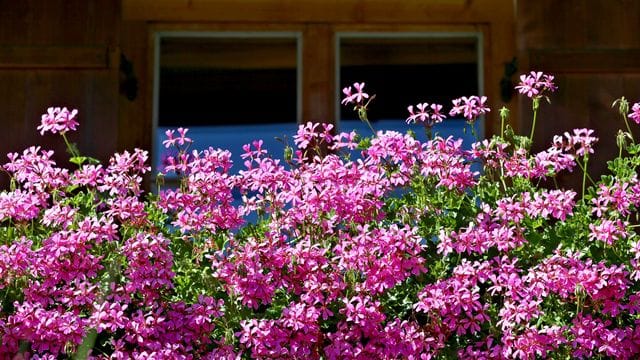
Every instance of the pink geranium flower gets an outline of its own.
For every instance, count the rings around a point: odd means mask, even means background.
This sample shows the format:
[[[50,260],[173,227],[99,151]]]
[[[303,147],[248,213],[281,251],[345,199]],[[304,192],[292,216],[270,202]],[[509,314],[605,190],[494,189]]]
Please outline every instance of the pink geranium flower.
[[[70,111],[65,107],[62,108],[58,107],[49,107],[47,113],[42,115],[41,126],[40,124],[37,128],[43,136],[45,132],[58,133],[64,133],[68,131],[75,130],[79,123],[75,120],[78,110],[74,109]]]
[[[628,117],[638,124],[640,124],[640,102],[633,104],[632,108],[632,112],[628,114]]]
[[[449,114],[450,116],[461,115],[470,123],[474,122],[477,118],[489,112],[490,112],[490,108],[486,106],[487,96],[471,96],[469,97],[463,97],[456,99],[452,100],[453,106]]]
[[[515,88],[521,94],[525,94],[528,98],[540,97],[544,96],[546,92],[554,92],[557,88],[553,81],[555,76],[546,74],[542,72],[531,71],[529,75],[524,74],[520,76],[520,83]]]

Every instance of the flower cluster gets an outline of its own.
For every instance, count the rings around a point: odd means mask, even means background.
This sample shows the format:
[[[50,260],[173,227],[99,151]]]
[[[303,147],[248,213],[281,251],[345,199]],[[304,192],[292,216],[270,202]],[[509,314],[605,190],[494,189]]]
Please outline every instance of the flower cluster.
[[[433,103],[429,107],[429,103],[421,103],[416,105],[417,111],[414,112],[414,108],[413,105],[409,106],[408,111],[410,115],[406,120],[407,124],[416,123],[420,123],[429,128],[433,127],[436,124],[441,123],[445,119],[445,115],[441,114],[442,105]]]
[[[41,120],[41,124],[37,128],[43,136],[45,132],[58,133],[65,133],[68,131],[75,131],[79,123],[74,119],[78,113],[78,109],[74,109],[70,111],[65,107],[62,108],[58,107],[49,107],[47,113],[42,115]]]
[[[525,74],[521,75],[519,84],[515,87],[518,92],[525,95],[530,98],[539,98],[545,96],[549,93],[555,92],[557,88],[553,81],[555,76],[541,72],[531,71],[530,74]]]
[[[370,139],[336,131],[331,124],[301,124],[282,161],[271,154],[258,139],[242,147],[242,166],[235,170],[230,151],[219,149],[189,150],[192,142],[184,128],[166,132],[165,146],[176,151],[167,159],[163,174],[176,174],[178,184],[147,195],[142,187],[149,170],[147,152],[139,149],[114,154],[107,164],[87,163],[75,154],[77,169],[58,168],[51,152],[35,146],[11,155],[1,169],[10,175],[10,188],[0,191],[0,358],[191,359],[437,359],[639,358],[640,352],[640,240],[636,231],[640,210],[640,146],[631,139],[609,165],[611,173],[586,183],[588,158],[598,140],[591,129],[577,129],[555,137],[546,150],[532,154],[528,137],[500,134],[470,145],[452,137],[430,137],[425,141],[394,131],[376,131]],[[535,101],[556,89],[551,76],[535,72],[522,77],[518,90]],[[454,100],[450,116],[462,115],[470,124],[489,111],[486,97],[471,96]],[[38,130],[62,133],[76,129],[75,112],[51,107]],[[429,127],[443,120],[442,105],[423,103],[409,107],[409,122]],[[583,171],[583,189],[538,186],[541,180],[552,180],[564,171]],[[363,120],[371,97],[363,92],[364,82],[344,89],[344,104],[353,104]]]
[[[467,121],[467,122],[472,123],[476,120],[481,116],[489,112],[491,110],[486,106],[487,96],[471,96],[469,97],[463,97],[452,100],[453,106],[449,113],[450,116],[462,115]]]
[[[632,112],[628,114],[628,116],[638,124],[640,124],[640,102],[638,103],[634,103],[632,106]]]
[[[354,83],[352,87],[356,89],[354,94],[353,90],[351,86],[346,87],[342,90],[345,97],[341,102],[343,105],[352,104],[359,105],[363,105],[365,100],[369,98],[369,94],[363,92],[365,84],[364,82],[360,83]]]

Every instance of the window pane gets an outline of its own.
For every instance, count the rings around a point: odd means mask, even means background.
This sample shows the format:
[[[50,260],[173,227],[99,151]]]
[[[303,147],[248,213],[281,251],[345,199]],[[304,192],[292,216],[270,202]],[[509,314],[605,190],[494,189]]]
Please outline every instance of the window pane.
[[[296,122],[297,112],[297,46],[296,38],[186,38],[168,37],[161,40],[159,111],[158,126],[197,126],[263,124],[287,122]]]
[[[175,149],[166,149],[161,145],[167,129],[186,127],[190,129],[188,136],[194,140],[194,149],[219,148],[231,150],[235,172],[242,168],[242,145],[263,138],[265,147],[272,153],[278,155],[284,150],[284,145],[276,139],[295,133],[299,114],[298,63],[298,38],[296,34],[263,34],[253,35],[216,33],[209,37],[204,34],[192,37],[166,35],[160,36],[159,80],[157,125],[155,133],[155,144],[154,163],[157,170],[161,169],[163,158],[175,154]]]
[[[425,102],[442,104],[447,112],[451,105],[451,100],[458,97],[478,94],[478,41],[476,37],[406,37],[391,35],[392,37],[344,37],[340,39],[340,83],[342,87],[358,82],[366,82],[365,92],[377,94],[369,109],[369,118],[374,124],[378,122],[376,129],[394,128],[400,130],[404,128],[404,119],[408,116],[407,106]],[[347,120],[357,120],[357,115],[348,107],[341,107],[340,118],[348,121],[341,124],[343,128],[354,125]],[[438,129],[441,134],[457,132],[463,123],[449,121],[448,125],[452,130]],[[465,135],[459,130],[460,136]]]

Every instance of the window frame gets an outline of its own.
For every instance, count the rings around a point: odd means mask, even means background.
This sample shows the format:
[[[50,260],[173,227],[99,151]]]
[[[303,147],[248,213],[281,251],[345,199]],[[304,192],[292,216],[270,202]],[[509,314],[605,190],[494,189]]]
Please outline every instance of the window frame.
[[[152,170],[156,171],[156,166],[159,162],[162,151],[161,143],[158,139],[159,118],[160,84],[161,56],[162,52],[161,46],[163,38],[190,38],[233,39],[293,39],[296,43],[296,124],[302,123],[302,108],[303,96],[302,92],[303,62],[303,35],[302,31],[289,30],[264,31],[212,30],[214,31],[200,30],[159,30],[152,33],[153,48],[152,103],[152,142],[151,146],[152,152]],[[155,182],[155,177],[152,177],[152,181]]]
[[[335,112],[334,116],[336,128],[340,129],[342,88],[351,84],[342,84],[340,76],[341,56],[341,40],[346,39],[383,39],[387,40],[400,39],[457,39],[462,38],[471,39],[475,39],[476,43],[477,81],[478,94],[467,94],[481,96],[485,95],[484,82],[485,71],[484,66],[484,37],[482,31],[404,31],[400,30],[392,31],[339,31],[337,30],[334,35],[334,80],[336,85],[335,98]],[[486,130],[485,117],[479,118],[478,137],[483,138]]]

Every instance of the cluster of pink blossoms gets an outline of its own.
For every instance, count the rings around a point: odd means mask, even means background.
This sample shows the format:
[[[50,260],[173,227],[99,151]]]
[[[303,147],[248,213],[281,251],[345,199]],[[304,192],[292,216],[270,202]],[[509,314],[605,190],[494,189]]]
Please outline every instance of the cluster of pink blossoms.
[[[638,103],[634,103],[632,106],[632,112],[627,115],[632,119],[632,120],[638,124],[640,124],[640,102]]]
[[[406,120],[407,124],[416,123],[421,123],[428,128],[432,127],[436,124],[441,123],[445,119],[445,115],[441,114],[442,105],[433,103],[429,107],[429,103],[421,103],[416,105],[417,111],[414,112],[413,104],[407,108],[410,115]]]
[[[93,343],[91,358],[136,359],[532,359],[553,357],[634,359],[640,356],[640,243],[635,229],[640,207],[640,182],[633,171],[606,177],[580,199],[574,190],[537,187],[537,182],[574,168],[592,152],[597,139],[589,129],[577,129],[555,138],[547,150],[534,154],[499,137],[477,142],[467,149],[460,139],[436,137],[425,142],[395,131],[378,132],[361,147],[355,133],[337,133],[331,124],[302,124],[293,138],[295,146],[282,161],[273,157],[258,139],[244,146],[242,170],[234,171],[230,151],[212,148],[188,151],[192,142],[185,128],[167,132],[165,146],[177,148],[163,172],[179,174],[180,184],[145,199],[142,182],[149,172],[148,153],[138,149],[115,154],[106,165],[81,163],[76,170],[57,167],[52,152],[35,147],[9,155],[2,169],[11,176],[11,188],[0,192],[0,358],[54,359],[74,356],[83,343]],[[455,99],[451,116],[461,115],[471,122],[489,111],[484,96]],[[74,129],[76,113],[54,109],[44,116],[39,130],[63,133]],[[538,72],[523,76],[519,90],[532,98],[553,90],[552,77]],[[441,105],[423,103],[409,109],[409,122],[432,124],[443,120]],[[344,103],[363,107],[370,97],[363,92],[364,82],[345,89]]]
[[[555,76],[541,72],[531,71],[530,74],[524,74],[520,76],[520,83],[514,88],[521,94],[523,94],[530,98],[538,98],[546,95],[546,93],[551,93],[558,89],[557,88],[553,81]]]
[[[486,106],[487,96],[477,96],[473,95],[475,96],[463,97],[452,100],[453,106],[449,113],[450,116],[462,115],[466,120],[467,122],[472,123],[480,117],[489,112],[490,112],[490,108]]]
[[[64,133],[75,130],[79,124],[75,119],[78,112],[77,108],[70,111],[65,107],[62,108],[58,107],[49,107],[47,113],[42,115],[41,125],[37,128],[43,136],[45,132],[58,133]]]

